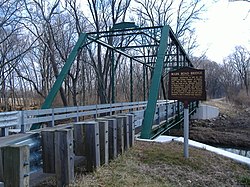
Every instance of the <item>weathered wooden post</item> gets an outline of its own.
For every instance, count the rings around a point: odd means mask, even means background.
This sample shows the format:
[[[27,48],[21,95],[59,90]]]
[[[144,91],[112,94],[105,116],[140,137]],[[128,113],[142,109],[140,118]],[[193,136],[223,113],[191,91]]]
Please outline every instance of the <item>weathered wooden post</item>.
[[[109,141],[109,159],[113,159],[117,157],[117,120],[115,119],[109,118],[111,119],[107,119],[108,123]]]
[[[115,117],[117,121],[117,152],[118,156],[119,154],[123,154],[124,152],[124,124],[123,117],[121,116],[117,116]]]
[[[86,134],[85,138],[86,146],[85,151],[86,149],[87,168],[86,166],[87,171],[93,171],[95,168],[100,166],[100,154],[99,135],[99,127],[97,122],[92,121],[90,122],[85,122],[84,124],[86,127]]]
[[[29,173],[30,169],[29,160],[30,153],[29,146],[25,145],[21,146],[17,145],[12,145],[14,146],[8,146],[3,148],[3,152],[4,176],[4,183],[5,187],[28,187],[29,185]]]
[[[0,181],[4,181],[4,177],[3,166],[3,148],[0,147]]]
[[[105,119],[97,119],[99,127],[99,135],[100,151],[100,162],[101,166],[103,164],[108,164],[109,156],[109,152],[108,147],[109,143],[108,138],[108,121]]]
[[[78,123],[74,123],[74,149],[75,147],[74,151],[76,156],[85,156],[86,152],[85,147],[86,147],[85,143],[86,145],[85,139],[86,137],[85,133],[86,135],[85,123],[87,122],[76,122]]]
[[[67,185],[69,185],[74,179],[74,162],[73,143],[73,130],[71,129],[61,129],[55,131],[55,167],[57,182],[57,186],[60,187]]]
[[[41,137],[42,145],[42,149],[43,167],[43,172],[46,173],[55,173],[55,149],[54,144],[55,146],[54,138],[55,134],[54,129],[50,129],[48,130],[44,130],[41,132],[42,138]]]
[[[134,146],[135,137],[135,133],[134,118],[134,114],[127,114],[128,118],[129,132],[129,145],[130,147]]]
[[[124,133],[124,150],[127,150],[129,147],[129,131],[128,116],[126,115],[121,115],[123,119],[123,123]]]

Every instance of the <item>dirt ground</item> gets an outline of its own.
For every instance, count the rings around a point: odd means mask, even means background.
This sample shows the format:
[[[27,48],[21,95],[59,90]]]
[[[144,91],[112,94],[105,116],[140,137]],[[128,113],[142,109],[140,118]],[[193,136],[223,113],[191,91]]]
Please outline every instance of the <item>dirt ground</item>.
[[[212,145],[222,146],[229,147],[237,147],[246,149],[250,149],[250,108],[244,107],[236,106],[228,102],[223,99],[216,99],[218,100],[213,100],[205,102],[206,104],[218,107],[220,111],[219,117],[214,119],[206,120],[190,120],[190,139],[198,141],[204,143]],[[182,130],[173,130],[170,135],[177,135],[182,136],[183,134]]]

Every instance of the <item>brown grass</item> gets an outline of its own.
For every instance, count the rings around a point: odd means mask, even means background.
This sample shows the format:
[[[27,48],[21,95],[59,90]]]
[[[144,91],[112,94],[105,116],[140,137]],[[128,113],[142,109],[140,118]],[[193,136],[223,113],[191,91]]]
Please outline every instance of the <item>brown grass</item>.
[[[190,158],[186,160],[183,156],[183,144],[175,143],[164,144],[156,143],[136,142],[135,147],[116,159],[112,161],[109,165],[103,166],[93,173],[87,174],[77,174],[75,182],[69,186],[73,186],[129,186],[195,186],[246,186],[250,185],[250,170],[245,166],[236,163],[231,160],[203,150],[190,148]]]
[[[238,106],[234,103],[227,100],[223,98],[224,99],[216,99],[210,100],[203,102],[205,104],[217,107],[218,108],[219,108],[220,113],[226,115],[231,116],[235,116],[239,115],[241,109],[240,106]]]

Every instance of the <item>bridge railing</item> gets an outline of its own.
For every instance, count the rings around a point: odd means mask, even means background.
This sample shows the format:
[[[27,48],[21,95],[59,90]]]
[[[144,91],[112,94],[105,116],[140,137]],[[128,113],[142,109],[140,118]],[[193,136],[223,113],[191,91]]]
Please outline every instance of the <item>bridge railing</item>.
[[[24,132],[29,131],[30,127],[34,124],[41,124],[45,127],[52,127],[56,125],[56,124],[73,122],[77,122],[83,119],[79,118],[96,118],[102,115],[110,115],[119,113],[126,112],[134,113],[135,117],[135,125],[136,127],[141,125],[143,119],[144,111],[147,105],[147,101],[143,101],[139,102],[117,103],[109,104],[93,105],[72,107],[56,108],[47,109],[29,110],[20,111],[6,112],[0,113],[0,122],[1,136],[5,136],[9,135],[9,130],[15,133],[20,132]],[[161,118],[165,118],[166,114],[161,112],[161,111],[165,110],[167,104],[174,102],[170,101],[159,100],[157,104],[157,108],[155,116],[155,122]],[[167,107],[172,107],[172,104]]]
[[[3,163],[2,152],[5,147],[28,146],[29,154],[29,174],[35,173],[43,167],[42,156],[42,147],[41,149],[42,141],[41,137],[43,131],[53,132],[62,129],[74,129],[76,124],[92,122],[87,119],[83,119],[80,117],[90,116],[93,122],[97,118],[101,117],[100,114],[115,115],[111,118],[107,117],[106,119],[110,119],[112,118],[118,120],[119,117],[128,115],[132,116],[130,124],[135,130],[136,135],[140,131],[140,127],[144,118],[144,111],[145,111],[147,102],[135,102],[131,103],[120,103],[101,105],[94,105],[79,107],[74,107],[60,108],[41,110],[33,110],[9,112],[1,113],[2,121],[1,119],[0,127],[2,131],[6,131],[6,128],[20,128],[21,125],[26,125],[26,130],[28,131],[28,127],[35,123],[47,123],[48,126],[57,123],[58,121],[65,120],[64,124],[56,126],[52,128],[46,128],[19,134],[14,135],[11,137],[0,137],[0,181],[3,181]],[[158,101],[155,112],[153,124],[153,136],[155,136],[162,133],[179,123],[182,119],[182,111],[183,107],[181,103],[176,101]],[[69,118],[75,120],[74,122],[69,122]],[[79,132],[76,128],[75,132]],[[127,126],[125,129],[131,126]]]
[[[4,112],[0,113],[0,124],[1,136],[4,136],[8,135],[8,131],[11,127],[12,129],[14,128],[18,128],[16,127],[20,125],[18,124],[22,124],[21,123],[20,119],[21,121],[20,111],[14,111],[10,112]]]

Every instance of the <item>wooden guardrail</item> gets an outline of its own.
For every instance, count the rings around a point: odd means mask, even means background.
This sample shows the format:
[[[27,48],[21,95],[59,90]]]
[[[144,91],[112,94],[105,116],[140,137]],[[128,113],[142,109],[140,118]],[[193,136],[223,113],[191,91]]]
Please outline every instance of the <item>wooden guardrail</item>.
[[[24,134],[17,134],[10,136],[0,137],[0,181],[3,181],[7,186],[9,180],[12,185],[13,176],[7,174],[11,172],[4,172],[8,167],[11,168],[14,162],[18,171],[15,175],[16,186],[22,186],[29,181],[31,173],[36,172],[37,168],[42,167],[44,173],[54,173],[57,177],[59,187],[72,181],[75,156],[80,156],[85,158],[85,164],[86,170],[92,171],[97,167],[103,164],[107,164],[110,160],[115,158],[121,154],[134,144],[135,128],[139,127],[143,118],[145,104],[129,105],[123,103],[123,106],[116,104],[116,108],[101,108],[99,111],[95,109],[95,113],[88,111],[94,117],[94,121],[82,121],[79,114],[78,119],[74,122],[63,125],[57,125],[53,127],[49,127],[33,131],[29,131]],[[156,110],[154,122],[156,126],[166,119],[175,115],[176,107],[176,102],[159,102]],[[70,112],[68,113],[64,110],[59,110],[65,112],[64,114],[60,113],[54,113],[53,115],[46,110],[40,113],[33,111],[31,117],[35,122],[45,120],[42,122],[49,122],[50,117],[44,119],[44,114],[54,116],[54,123],[57,115],[66,115],[71,117],[76,115],[69,114],[75,110],[66,110]],[[2,164],[11,161],[6,158],[7,151],[16,149],[20,151],[14,153],[20,155],[14,158],[18,160],[6,165]],[[103,117],[98,116],[104,112],[107,114],[107,109],[111,115],[114,111],[120,112],[123,111],[131,111],[128,113],[119,114]],[[29,156],[22,158],[26,154]],[[80,114],[79,109],[78,112],[73,112]],[[27,144],[29,152],[27,151]],[[13,153],[7,153],[10,155]]]
[[[41,137],[43,169],[43,173],[52,173],[56,175],[57,186],[64,186],[70,184],[74,179],[74,168],[75,156],[81,157],[85,158],[85,163],[80,167],[84,167],[86,171],[92,171],[104,164],[108,164],[112,158],[113,159],[122,154],[132,146],[134,145],[135,130],[134,125],[134,114],[122,114],[120,115],[110,116],[102,118],[98,118],[94,121],[88,121],[76,122],[70,125],[42,129],[40,133]],[[22,186],[29,186],[30,178],[30,164],[31,150],[28,145],[23,145],[19,143],[12,144],[6,143],[4,147],[0,147],[1,154],[0,158],[1,164],[0,170],[2,170],[0,177],[5,186],[17,187]],[[29,134],[29,138],[34,135]]]

